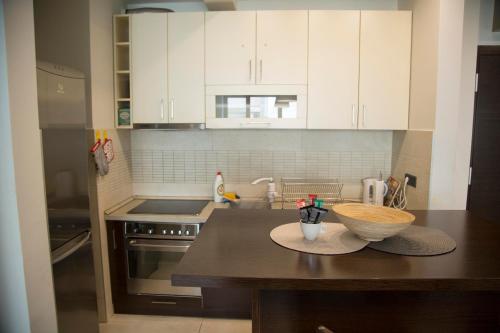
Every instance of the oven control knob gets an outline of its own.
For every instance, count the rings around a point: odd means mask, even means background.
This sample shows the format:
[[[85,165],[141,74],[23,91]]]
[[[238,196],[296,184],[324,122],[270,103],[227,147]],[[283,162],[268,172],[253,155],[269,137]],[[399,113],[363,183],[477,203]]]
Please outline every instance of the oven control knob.
[[[170,232],[171,235],[175,234],[174,233],[173,229],[171,229]]]
[[[186,236],[189,236],[190,233],[189,230],[186,230],[185,233]]]
[[[167,234],[167,230],[165,229],[163,229],[162,232],[163,235],[166,235]]]
[[[153,228],[151,228],[148,230],[148,234],[153,234]]]
[[[138,228],[134,228],[133,231],[133,233],[138,233]]]
[[[180,229],[178,232],[179,235],[182,235],[182,231]]]

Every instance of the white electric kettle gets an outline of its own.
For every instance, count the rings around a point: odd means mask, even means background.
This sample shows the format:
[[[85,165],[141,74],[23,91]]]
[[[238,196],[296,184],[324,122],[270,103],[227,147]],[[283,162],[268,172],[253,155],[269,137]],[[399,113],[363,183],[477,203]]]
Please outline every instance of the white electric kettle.
[[[363,181],[363,203],[376,205],[383,206],[384,198],[388,191],[388,186],[383,180],[379,180],[375,178],[364,178]]]

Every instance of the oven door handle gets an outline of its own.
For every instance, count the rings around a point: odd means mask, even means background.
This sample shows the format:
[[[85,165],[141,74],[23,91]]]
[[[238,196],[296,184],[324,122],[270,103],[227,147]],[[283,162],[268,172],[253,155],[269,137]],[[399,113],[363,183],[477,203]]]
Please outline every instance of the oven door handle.
[[[160,252],[186,252],[190,246],[192,242],[188,241],[176,241],[166,240],[130,239],[127,241],[128,249],[133,250],[150,250]]]

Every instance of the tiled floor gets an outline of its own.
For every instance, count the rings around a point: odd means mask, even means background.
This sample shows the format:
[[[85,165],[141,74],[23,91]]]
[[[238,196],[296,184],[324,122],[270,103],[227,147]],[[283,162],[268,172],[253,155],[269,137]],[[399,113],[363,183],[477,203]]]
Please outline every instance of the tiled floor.
[[[115,315],[105,324],[100,324],[100,333],[192,333],[251,333],[251,320],[212,319],[191,317],[175,317],[153,316]]]

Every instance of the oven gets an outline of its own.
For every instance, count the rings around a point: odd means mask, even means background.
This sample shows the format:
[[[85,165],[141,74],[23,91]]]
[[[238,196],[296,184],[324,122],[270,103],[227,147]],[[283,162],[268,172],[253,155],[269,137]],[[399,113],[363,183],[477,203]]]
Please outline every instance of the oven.
[[[250,317],[250,291],[242,291],[237,290],[221,293],[217,288],[180,287],[172,286],[171,277],[177,266],[199,234],[213,207],[208,200],[173,199],[136,199],[117,209],[118,220],[108,216],[106,225],[107,233],[111,289],[114,312],[121,314],[200,316],[214,316],[244,318]],[[128,217],[123,219],[124,214]]]
[[[201,297],[201,289],[194,287],[176,287],[171,285],[171,276],[176,267],[193,242],[200,229],[200,224],[168,223],[149,223],[125,222],[124,248],[125,252],[126,286],[128,295],[148,295]]]

